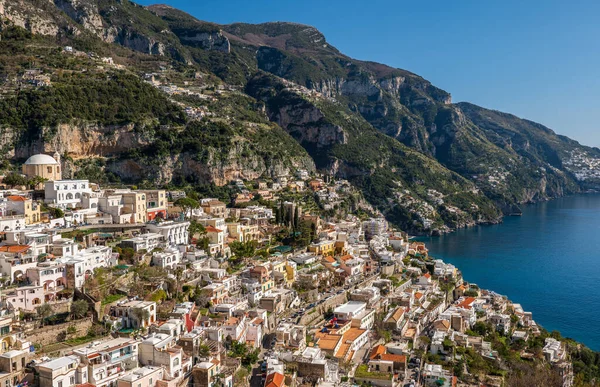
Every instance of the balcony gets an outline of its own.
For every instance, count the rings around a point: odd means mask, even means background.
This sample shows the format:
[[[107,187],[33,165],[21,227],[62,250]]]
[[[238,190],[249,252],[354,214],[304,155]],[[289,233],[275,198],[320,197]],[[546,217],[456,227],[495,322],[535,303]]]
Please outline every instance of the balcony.
[[[133,352],[129,353],[126,353],[117,357],[113,359],[109,359],[108,362],[108,364],[116,364],[133,358],[137,356],[137,354]]]

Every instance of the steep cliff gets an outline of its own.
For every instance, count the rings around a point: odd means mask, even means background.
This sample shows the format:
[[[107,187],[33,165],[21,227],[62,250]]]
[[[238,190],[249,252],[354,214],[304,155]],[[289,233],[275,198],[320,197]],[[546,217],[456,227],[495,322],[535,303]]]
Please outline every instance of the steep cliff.
[[[378,132],[360,116],[354,114],[345,106],[325,96],[271,75],[259,74],[248,83],[246,92],[265,103],[267,113],[272,121],[276,122],[296,139],[315,160],[317,167],[349,180],[362,189],[365,197],[395,223],[415,233],[438,233],[480,223],[493,223],[499,221],[500,213],[493,203],[480,192],[470,182],[445,168],[434,160],[411,149],[393,139]]]
[[[231,178],[269,176],[317,167],[325,172],[350,179],[368,199],[396,223],[409,230],[422,233],[441,232],[475,223],[496,222],[502,213],[519,212],[518,204],[547,199],[600,186],[600,150],[582,146],[540,125],[516,117],[463,103],[453,105],[451,95],[414,73],[381,64],[356,60],[338,52],[315,27],[285,22],[220,25],[202,21],[164,4],[144,8],[128,0],[0,0],[0,73],[4,82],[4,98],[0,100],[0,145],[7,156],[19,160],[37,151],[58,149],[71,159],[68,170],[75,175],[110,173],[111,179],[144,180],[160,183],[210,182],[223,185]],[[69,56],[58,48],[71,44],[77,52]],[[112,57],[115,63],[99,62],[99,56]],[[52,85],[39,87],[39,76]],[[31,69],[31,58],[35,56],[37,69]],[[142,75],[155,86],[141,81]],[[15,25],[30,30],[29,35]]]

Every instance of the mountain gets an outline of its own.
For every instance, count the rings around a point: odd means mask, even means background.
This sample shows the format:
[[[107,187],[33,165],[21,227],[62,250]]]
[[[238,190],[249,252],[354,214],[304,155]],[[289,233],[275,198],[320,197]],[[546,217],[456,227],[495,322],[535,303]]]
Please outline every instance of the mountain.
[[[34,152],[60,150],[66,157],[71,175],[142,184],[224,184],[236,178],[274,177],[300,169],[315,170],[347,179],[361,189],[364,196],[394,223],[414,233],[438,233],[473,224],[498,222],[503,214],[519,212],[519,205],[596,188],[598,184],[600,150],[582,145],[531,121],[466,103],[452,103],[451,95],[412,72],[348,57],[327,42],[325,36],[311,26],[284,22],[220,25],[202,21],[167,5],[141,6],[127,0],[0,0],[1,35],[0,48],[0,73],[3,79],[0,119],[3,150],[10,161],[18,162]],[[50,85],[30,87],[40,75],[48,77]],[[73,53],[64,52],[65,46],[73,47]]]

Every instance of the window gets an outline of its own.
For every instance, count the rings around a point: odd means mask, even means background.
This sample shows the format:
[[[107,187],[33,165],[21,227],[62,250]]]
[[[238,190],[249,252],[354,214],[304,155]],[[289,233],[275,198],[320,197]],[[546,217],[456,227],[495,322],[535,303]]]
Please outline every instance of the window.
[[[61,381],[58,382],[58,387],[63,387],[63,382]]]
[[[74,385],[75,384],[75,380],[74,376],[71,376],[70,379],[70,385]]]
[[[50,166],[47,167],[47,172],[50,173],[52,173],[52,167]]]

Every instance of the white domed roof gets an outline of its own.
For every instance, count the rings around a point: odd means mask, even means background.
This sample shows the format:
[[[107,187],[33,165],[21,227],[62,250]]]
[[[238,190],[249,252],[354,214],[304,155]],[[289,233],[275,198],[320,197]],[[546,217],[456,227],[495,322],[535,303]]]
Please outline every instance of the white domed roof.
[[[28,158],[26,162],[24,163],[27,165],[54,165],[58,164],[56,160],[52,157],[48,155],[44,154],[37,154]]]

